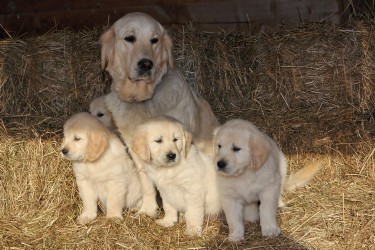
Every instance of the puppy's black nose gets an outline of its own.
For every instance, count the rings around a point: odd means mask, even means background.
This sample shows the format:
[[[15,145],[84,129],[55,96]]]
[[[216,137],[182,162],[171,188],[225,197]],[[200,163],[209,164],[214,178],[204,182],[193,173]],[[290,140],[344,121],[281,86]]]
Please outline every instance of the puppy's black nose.
[[[174,161],[176,158],[176,154],[171,152],[172,153],[168,153],[167,155],[167,159],[170,161]]]
[[[67,148],[63,148],[61,151],[63,155],[66,155],[69,151]]]
[[[151,60],[147,59],[141,59],[138,63],[139,75],[142,75],[149,72],[153,67],[153,62]]]
[[[227,164],[224,160],[221,160],[217,162],[217,167],[220,169],[224,169],[225,168]]]

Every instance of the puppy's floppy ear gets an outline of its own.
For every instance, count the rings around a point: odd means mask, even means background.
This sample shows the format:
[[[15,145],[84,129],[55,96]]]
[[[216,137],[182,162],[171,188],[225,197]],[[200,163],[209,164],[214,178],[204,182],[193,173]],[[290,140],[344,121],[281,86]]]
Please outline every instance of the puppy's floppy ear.
[[[268,157],[270,149],[270,145],[266,138],[259,134],[251,134],[249,141],[250,154],[251,160],[250,158],[251,164],[251,168],[255,170],[259,169],[266,161]]]
[[[101,52],[101,66],[103,70],[108,68],[112,66],[114,58],[115,46],[116,37],[115,32],[112,27],[110,29],[105,32],[101,37],[100,40],[102,45]]]
[[[175,59],[173,53],[173,43],[171,37],[167,33],[165,30],[162,40],[162,47],[163,47],[162,51],[162,55],[163,61],[165,61],[168,67],[168,69],[173,70],[175,69]]]
[[[212,149],[212,153],[214,157],[216,155],[218,150],[216,145],[215,144],[215,137],[216,137],[219,130],[220,130],[221,126],[219,126],[217,127],[213,130]]]
[[[192,141],[192,133],[189,131],[185,129],[183,129],[183,148],[182,150],[185,158],[186,158],[188,154],[191,147]]]
[[[85,160],[91,162],[97,160],[103,153],[107,149],[109,144],[108,139],[108,134],[105,130],[101,129],[97,129],[95,130],[90,130],[89,132],[88,139],[88,143],[86,149],[85,156]]]
[[[134,136],[132,140],[131,146],[131,150],[137,155],[144,161],[147,163],[150,163],[151,159],[151,153],[146,140],[146,134],[143,132],[145,131],[137,131]]]

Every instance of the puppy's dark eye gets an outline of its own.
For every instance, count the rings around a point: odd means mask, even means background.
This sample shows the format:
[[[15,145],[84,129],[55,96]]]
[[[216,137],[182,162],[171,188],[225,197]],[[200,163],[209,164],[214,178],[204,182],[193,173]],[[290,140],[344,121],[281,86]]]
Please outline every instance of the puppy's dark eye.
[[[176,138],[174,138],[173,141],[174,142],[178,141],[178,139]]]
[[[82,139],[76,136],[74,136],[74,141],[80,141]]]
[[[157,143],[162,143],[162,139],[161,138],[154,141]]]
[[[218,146],[219,149],[222,147],[219,143]]]
[[[232,150],[235,152],[237,152],[241,150],[241,148],[234,146],[233,146]]]
[[[99,117],[99,118],[104,116],[104,114],[99,112],[98,114],[97,112],[97,117]]]
[[[159,39],[158,38],[154,38],[150,40],[151,44],[155,44],[158,43]]]
[[[130,43],[135,43],[136,40],[135,36],[131,35],[129,36],[127,36],[123,39],[126,41]]]

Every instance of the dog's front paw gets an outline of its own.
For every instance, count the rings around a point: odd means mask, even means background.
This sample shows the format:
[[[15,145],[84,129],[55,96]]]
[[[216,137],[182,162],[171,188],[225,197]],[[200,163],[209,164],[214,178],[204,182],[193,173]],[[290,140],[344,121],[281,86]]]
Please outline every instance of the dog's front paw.
[[[192,236],[196,236],[201,237],[202,233],[202,229],[198,227],[191,226],[187,226],[187,227],[184,233],[186,234],[184,235]]]
[[[244,234],[239,232],[233,232],[235,233],[230,233],[228,236],[228,240],[234,242],[236,242],[244,240]]]
[[[80,224],[87,224],[94,220],[97,216],[97,214],[95,213],[91,214],[85,213],[83,213],[77,217],[77,222]]]
[[[141,206],[141,207],[138,212],[138,213],[148,215],[146,216],[155,217],[157,216],[157,208],[150,208],[145,206]]]
[[[123,219],[122,214],[107,214],[106,218],[107,217],[109,219],[122,220]]]
[[[148,216],[152,217],[156,217],[158,212],[158,204],[157,206],[156,201],[154,202],[155,201],[150,202],[146,202],[146,200],[144,200],[138,212],[138,213],[147,215]]]
[[[171,227],[175,225],[176,223],[176,221],[174,220],[172,220],[168,218],[162,218],[164,219],[159,219],[155,222],[159,225],[165,227]]]
[[[279,227],[277,226],[273,227],[265,227],[267,228],[263,227],[261,228],[262,234],[262,236],[267,237],[275,237],[279,235],[281,231]]]

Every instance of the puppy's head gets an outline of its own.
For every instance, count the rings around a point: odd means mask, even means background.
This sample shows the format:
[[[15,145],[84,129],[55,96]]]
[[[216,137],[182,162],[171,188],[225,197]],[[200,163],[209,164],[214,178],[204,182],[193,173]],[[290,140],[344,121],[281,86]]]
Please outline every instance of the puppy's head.
[[[78,113],[69,118],[64,125],[64,136],[61,147],[61,152],[62,156],[68,159],[73,161],[90,162],[96,161],[105,151],[108,147],[108,142],[109,132],[100,121],[99,121],[93,116],[88,113],[82,112],[83,113]]]
[[[116,128],[115,124],[113,119],[112,114],[107,107],[105,101],[105,97],[107,96],[100,96],[93,100],[90,104],[89,108],[89,112],[105,125],[108,129],[113,130]]]
[[[229,175],[238,176],[248,169],[254,171],[260,168],[264,164],[268,157],[270,145],[267,139],[252,123],[243,120],[238,119],[234,120],[231,120],[214,130],[214,145],[216,168],[217,172],[223,175]]]
[[[172,41],[163,26],[150,16],[143,13],[134,12],[126,15],[114,23],[101,37],[102,48],[101,53],[101,60],[102,68],[107,70],[114,79],[112,89],[116,91],[121,100],[127,102],[140,102],[151,98],[154,93],[155,87],[160,81],[162,76],[166,73],[168,69],[174,69],[175,62],[172,51]]]
[[[141,125],[136,129],[131,145],[132,151],[144,161],[155,167],[171,167],[179,164],[181,157],[186,158],[190,148],[192,140],[192,135],[190,132],[183,128],[182,124],[173,118],[165,116],[154,118]]]

